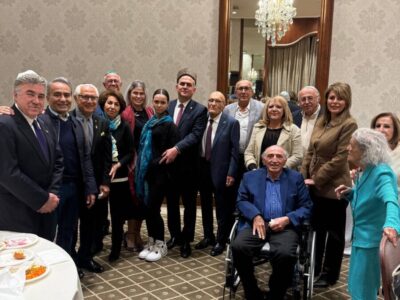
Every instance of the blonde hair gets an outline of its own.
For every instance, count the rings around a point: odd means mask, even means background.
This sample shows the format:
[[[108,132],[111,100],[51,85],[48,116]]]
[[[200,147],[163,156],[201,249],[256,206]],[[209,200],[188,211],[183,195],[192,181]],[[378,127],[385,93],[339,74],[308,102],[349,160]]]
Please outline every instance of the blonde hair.
[[[268,114],[268,108],[271,103],[271,102],[275,101],[279,102],[282,106],[283,110],[283,113],[281,121],[282,124],[286,123],[286,124],[290,125],[293,123],[293,119],[292,114],[289,108],[288,103],[284,97],[278,95],[267,99],[264,108],[260,122],[266,125],[269,125],[270,121]]]

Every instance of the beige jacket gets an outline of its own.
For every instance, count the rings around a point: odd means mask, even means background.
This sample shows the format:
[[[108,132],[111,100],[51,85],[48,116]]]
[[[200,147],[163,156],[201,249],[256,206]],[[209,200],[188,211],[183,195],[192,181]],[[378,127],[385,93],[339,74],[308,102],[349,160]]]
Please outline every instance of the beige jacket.
[[[283,127],[276,145],[283,147],[287,151],[289,156],[285,166],[292,169],[296,169],[301,163],[303,156],[303,154],[300,130],[297,126],[293,124],[289,125],[285,123]],[[267,126],[261,122],[257,122],[254,126],[250,140],[248,145],[244,153],[245,166],[247,167],[251,164],[255,164],[259,167],[260,158],[262,142],[266,133]]]
[[[324,118],[319,119],[316,124],[313,131],[309,147],[301,168],[301,172],[306,179],[309,178],[314,180],[315,185],[311,187],[315,195],[327,198],[336,199],[336,195],[334,189],[341,184],[351,186],[351,181],[349,172],[349,168],[347,160],[348,153],[347,148],[353,133],[357,128],[357,122],[351,117],[341,117],[327,124],[324,123]]]

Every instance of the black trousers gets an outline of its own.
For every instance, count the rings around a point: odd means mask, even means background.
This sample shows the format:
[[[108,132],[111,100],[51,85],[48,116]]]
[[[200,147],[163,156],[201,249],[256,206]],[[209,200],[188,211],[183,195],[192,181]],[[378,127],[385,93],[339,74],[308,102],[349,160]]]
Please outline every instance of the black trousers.
[[[233,261],[241,279],[245,294],[246,299],[251,300],[263,299],[260,289],[258,288],[257,281],[254,274],[253,257],[259,253],[266,241],[270,242],[270,262],[272,266],[272,273],[269,279],[269,287],[272,300],[280,300],[284,298],[287,288],[291,285],[293,276],[294,266],[296,262],[296,251],[299,240],[299,234],[294,230],[289,228],[280,232],[272,233],[268,233],[265,240],[260,239],[257,235],[253,235],[252,228],[247,227],[239,232],[232,244]]]
[[[92,208],[94,212],[93,213],[95,217],[94,222],[93,242],[92,249],[94,251],[98,249],[102,249],[103,247],[103,240],[105,231],[108,224],[108,197],[100,199],[96,199],[96,201]]]
[[[157,180],[158,181],[149,181],[149,198],[147,206],[146,221],[148,233],[148,237],[152,237],[156,240],[164,241],[165,237],[164,228],[164,223],[163,219],[161,215],[161,206],[164,199],[171,184],[171,182],[165,180],[161,181]]]
[[[119,255],[121,250],[121,246],[123,238],[123,226],[128,217],[131,213],[130,211],[133,206],[133,202],[131,198],[131,195],[128,181],[119,182],[111,183],[110,190],[109,198],[111,219],[111,228],[112,226],[111,239],[112,243],[111,250],[113,253]]]
[[[328,280],[333,283],[339,279],[345,242],[345,229],[347,201],[313,196],[312,198],[314,203],[312,221],[313,228],[316,232],[316,257],[315,274],[317,275],[322,272],[327,274]]]
[[[201,157],[200,164],[199,188],[201,200],[202,219],[204,235],[204,238],[215,239],[215,236],[213,232],[213,199],[215,199],[217,224],[217,242],[221,244],[225,244],[229,235],[229,233],[234,221],[233,213],[235,208],[235,197],[233,191],[233,187],[220,186],[218,187],[213,184],[211,176],[211,167],[210,163]],[[222,180],[225,182],[226,178]]]
[[[171,187],[167,194],[167,205],[168,227],[171,237],[174,237],[184,242],[192,242],[194,239],[194,235],[196,216],[197,179],[196,176],[197,172],[195,166],[192,170],[187,169],[183,171],[178,170],[173,176]],[[181,231],[180,206],[180,199],[181,197],[184,208],[184,219],[183,217],[184,224]]]

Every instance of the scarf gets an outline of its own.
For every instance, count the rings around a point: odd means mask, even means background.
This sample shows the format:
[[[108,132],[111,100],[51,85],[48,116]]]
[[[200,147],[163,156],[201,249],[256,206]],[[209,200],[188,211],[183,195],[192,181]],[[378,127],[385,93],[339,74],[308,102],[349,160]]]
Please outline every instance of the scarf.
[[[171,116],[167,115],[160,118],[153,116],[144,126],[141,134],[136,165],[135,174],[135,184],[136,194],[138,198],[143,200],[146,205],[148,205],[148,184],[145,178],[149,165],[153,158],[152,147],[152,129],[156,126],[166,122],[173,122]]]
[[[109,120],[109,128],[111,132],[112,133],[115,132],[120,125],[121,123],[121,116],[119,115],[113,119],[112,120],[108,118]],[[114,162],[118,162],[118,153],[117,144],[116,140],[113,135],[111,134],[112,146],[112,161]]]

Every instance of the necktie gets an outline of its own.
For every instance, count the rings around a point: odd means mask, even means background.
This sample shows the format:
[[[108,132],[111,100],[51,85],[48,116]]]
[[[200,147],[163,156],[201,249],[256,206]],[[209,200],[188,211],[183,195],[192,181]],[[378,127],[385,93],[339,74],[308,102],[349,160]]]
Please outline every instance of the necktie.
[[[213,121],[211,118],[209,121],[209,125],[207,129],[205,145],[205,158],[208,162],[211,158],[211,154],[212,144],[211,140],[212,134],[212,125]]]
[[[86,145],[90,152],[92,141],[92,137],[90,133],[89,124],[89,122],[87,118],[83,118],[83,128],[85,137]]]
[[[184,108],[184,106],[182,103],[178,105],[179,109],[176,121],[176,125],[178,125],[182,117]]]
[[[37,139],[39,143],[43,154],[46,160],[49,161],[49,155],[48,151],[47,142],[45,137],[36,120],[33,121],[33,126],[36,136]]]

